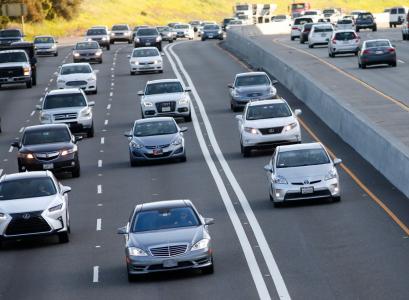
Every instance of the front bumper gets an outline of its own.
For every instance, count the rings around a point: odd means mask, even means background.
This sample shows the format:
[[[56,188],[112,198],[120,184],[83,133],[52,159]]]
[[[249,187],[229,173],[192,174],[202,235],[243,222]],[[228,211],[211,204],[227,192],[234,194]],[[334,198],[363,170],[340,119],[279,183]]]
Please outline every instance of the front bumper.
[[[31,76],[18,76],[18,77],[0,78],[0,83],[1,85],[10,84],[23,83],[30,82],[31,80]]]
[[[67,85],[65,81],[65,83],[57,83],[57,88],[59,89],[78,88],[79,88],[85,91],[85,92],[89,92],[96,91],[97,89],[97,84],[95,80],[91,81],[87,81],[87,83],[83,85]]]
[[[110,39],[111,42],[116,41],[131,41],[132,39],[132,35],[112,35],[111,34]]]
[[[79,160],[77,154],[70,154],[63,157],[59,156],[59,157],[53,160],[47,161],[42,161],[35,159],[37,158],[32,159],[18,158],[18,165],[22,171],[38,171],[49,170],[57,173],[64,172],[71,172],[79,167]]]
[[[272,134],[253,134],[243,131],[242,134],[242,143],[244,147],[263,148],[269,148],[274,147],[278,145],[287,145],[292,144],[301,143],[301,133],[298,127],[284,133]]]
[[[357,46],[355,45],[332,45],[330,48],[332,53],[357,53],[359,50]]]
[[[36,54],[39,55],[45,55],[56,54],[58,52],[57,48],[50,48],[46,49],[36,49]]]
[[[162,153],[160,154],[154,154],[155,149],[145,149],[147,148],[135,149],[130,147],[129,150],[131,159],[135,161],[155,161],[172,159],[176,159],[184,157],[186,155],[184,145],[175,146],[171,145],[169,147],[165,148],[162,149]]]
[[[163,70],[163,63],[156,63],[158,64],[138,65],[134,64],[130,64],[130,70],[133,72],[142,72],[155,71],[159,71]]]
[[[162,110],[158,110],[158,106],[157,108],[156,105],[145,107],[143,104],[141,107],[143,114],[145,118],[158,117],[164,116],[173,117],[187,117],[191,114],[190,105],[191,104],[184,104],[182,105],[176,104],[175,108],[170,111],[166,112]]]
[[[152,47],[150,46],[154,47],[159,48],[161,47],[161,42],[148,42],[142,41],[136,42],[135,40],[135,45],[136,49],[138,47]]]
[[[217,33],[211,34],[207,33],[203,33],[202,38],[207,39],[223,39],[223,33],[219,33],[221,34]]]
[[[76,62],[102,62],[102,55],[94,55],[90,56],[73,56],[73,61]]]

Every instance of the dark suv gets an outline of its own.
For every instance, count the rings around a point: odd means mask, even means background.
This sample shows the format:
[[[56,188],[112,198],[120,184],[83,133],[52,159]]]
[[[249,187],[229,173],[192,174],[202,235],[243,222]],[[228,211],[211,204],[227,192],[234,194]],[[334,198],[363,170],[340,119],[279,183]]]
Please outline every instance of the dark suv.
[[[135,48],[142,47],[147,47],[151,46],[153,47],[157,47],[159,51],[162,51],[162,38],[160,34],[156,28],[152,27],[153,28],[142,28],[138,30],[135,36],[134,41],[134,46]]]
[[[359,13],[356,19],[355,24],[356,28],[356,32],[359,32],[361,28],[362,29],[372,29],[372,31],[377,31],[377,24],[376,24],[374,16],[369,12],[364,12],[366,13]]]
[[[5,30],[0,30],[0,45],[10,45],[11,43],[18,42],[22,42],[23,40],[23,36],[22,32],[18,29],[3,29]]]
[[[17,159],[19,172],[30,171],[50,170],[54,172],[71,172],[73,177],[80,177],[80,168],[78,152],[78,148],[76,144],[79,137],[74,137],[66,124],[51,124],[49,125],[39,125],[26,127],[20,142],[13,142],[12,146],[18,149]]]

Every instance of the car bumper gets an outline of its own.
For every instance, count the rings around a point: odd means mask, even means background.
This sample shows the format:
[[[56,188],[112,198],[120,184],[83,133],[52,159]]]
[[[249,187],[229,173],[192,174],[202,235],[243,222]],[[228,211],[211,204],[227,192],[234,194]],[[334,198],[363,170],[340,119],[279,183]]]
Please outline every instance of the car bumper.
[[[163,70],[163,63],[161,63],[159,64],[139,65],[131,64],[130,66],[130,70],[133,72],[144,72],[155,71],[159,71]]]
[[[75,169],[79,166],[79,161],[77,155],[71,154],[63,158],[62,157],[49,161],[40,161],[36,159],[23,159],[19,158],[18,163],[22,171],[38,171],[49,170],[57,173],[62,172],[70,172]]]
[[[116,36],[111,36],[110,39],[110,41],[130,41],[132,39],[132,35],[124,36],[126,35],[120,35],[118,36],[114,35]]]
[[[161,42],[147,42],[142,41],[138,42],[135,42],[135,47],[157,47],[157,48],[161,47]]]
[[[85,85],[66,85],[66,83],[57,83],[57,88],[60,89],[77,88],[79,88],[85,91],[85,92],[89,92],[97,90],[97,85],[96,81],[90,81],[92,82],[87,82],[87,84]]]
[[[356,45],[332,45],[330,48],[332,53],[354,53],[358,52],[358,46]]]
[[[142,110],[145,118],[158,117],[166,116],[169,117],[188,117],[191,113],[190,109],[190,105],[180,105],[176,107],[174,111],[166,112],[159,112],[155,106],[153,107],[142,107]]]
[[[36,54],[39,55],[48,55],[57,53],[59,51],[55,48],[56,49],[49,48],[51,49],[36,49]]]
[[[310,45],[324,45],[329,43],[329,39],[328,37],[322,38],[317,38],[309,37],[308,41]]]
[[[148,149],[144,148],[140,149],[133,149],[131,148],[129,149],[131,157],[134,161],[155,161],[173,159],[181,158],[185,156],[185,149],[183,145],[181,146],[171,146],[167,148],[163,149],[163,150],[162,154],[155,155],[153,149]]]
[[[361,62],[366,64],[366,65],[385,64],[392,63],[396,62],[396,54],[393,55],[389,54],[384,54],[382,55],[366,56],[362,56],[361,58]]]
[[[253,134],[245,132],[242,133],[242,144],[244,147],[263,148],[269,148],[274,147],[278,145],[284,145],[300,143],[302,139],[301,138],[301,133],[299,129],[295,128],[295,129],[289,131],[285,133],[273,134]]]
[[[101,62],[102,60],[102,55],[100,56],[89,56],[83,57],[81,56],[77,57],[73,57],[73,61],[76,62]]]
[[[0,84],[2,85],[9,84],[24,83],[32,81],[30,76],[19,76],[19,77],[1,78],[0,79]]]
[[[356,29],[371,29],[376,26],[373,24],[369,24],[371,25],[356,25]]]
[[[249,101],[258,100],[265,100],[272,99],[276,98],[276,94],[267,94],[269,95],[265,95],[252,97],[242,96],[244,97],[237,96],[233,96],[232,98],[232,102],[235,107],[242,107],[244,108]]]
[[[137,275],[138,274],[144,274],[156,272],[161,272],[166,271],[188,269],[198,269],[212,265],[212,251],[209,249],[205,250],[191,251],[183,255],[172,257],[165,257],[167,258],[148,256],[134,258],[136,257],[128,256],[126,257],[127,263],[128,273]],[[167,261],[172,261],[175,265],[172,267],[164,267],[164,263]]]

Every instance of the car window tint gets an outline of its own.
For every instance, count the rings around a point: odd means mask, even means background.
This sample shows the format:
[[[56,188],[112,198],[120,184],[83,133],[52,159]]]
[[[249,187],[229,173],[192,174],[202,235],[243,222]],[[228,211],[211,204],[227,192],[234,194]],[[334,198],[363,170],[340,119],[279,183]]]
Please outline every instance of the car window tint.
[[[27,57],[25,53],[23,52],[5,52],[1,53],[0,51],[0,63],[17,62],[27,62]]]
[[[179,208],[174,208],[159,210],[154,210],[142,211],[137,214],[134,219],[132,228],[132,232],[140,232],[160,230],[175,228],[181,228],[186,227],[199,226],[200,224],[199,220],[195,212],[189,207],[181,207]]]
[[[204,30],[219,30],[219,26],[217,25],[206,25],[205,27],[204,25]]]
[[[283,103],[274,103],[276,104],[256,105],[248,106],[246,118],[248,120],[254,120],[274,118],[290,117],[292,114],[287,104]]]
[[[34,130],[26,131],[23,136],[22,143],[24,145],[33,145],[53,143],[57,143],[70,142],[71,136],[67,128],[50,128],[48,129]]]
[[[128,26],[124,25],[114,25],[112,28],[113,31],[124,31],[128,30]]]
[[[330,27],[314,27],[314,32],[316,33],[320,33],[331,32],[334,30]]]
[[[0,37],[21,37],[21,32],[18,30],[4,30],[0,31]]]
[[[297,167],[315,165],[326,164],[330,163],[329,157],[322,147],[318,149],[302,149],[298,150],[286,151],[279,152],[276,167],[278,168],[282,168]]]
[[[38,178],[24,178],[15,180],[5,181],[0,183],[0,201],[28,198],[41,197],[50,196],[56,194],[56,188],[51,178],[45,177],[40,177]]]
[[[148,95],[158,94],[169,93],[179,93],[183,92],[183,88],[181,84],[178,82],[165,82],[163,83],[156,83],[148,84],[146,88],[145,94]]]
[[[76,49],[79,50],[93,49],[97,49],[99,48],[99,44],[96,42],[86,42],[82,43],[77,43],[76,45]]]
[[[158,50],[156,49],[145,49],[141,48],[143,49],[135,49],[133,52],[133,57],[150,57],[159,56],[160,54]]]
[[[34,40],[35,45],[36,44],[45,43],[54,43],[54,39],[51,37],[36,37]]]
[[[356,37],[355,33],[351,32],[339,32],[335,34],[335,40],[351,40],[356,38]]]
[[[69,66],[63,66],[61,70],[61,75],[75,74],[80,73],[91,73],[92,71],[90,67],[91,66],[83,65],[71,65]]]
[[[250,75],[248,76],[241,76],[237,77],[235,85],[238,87],[246,86],[259,85],[268,85],[271,83],[266,75]]]
[[[384,47],[390,47],[390,43],[387,41],[369,41],[364,45],[366,45],[365,48],[369,48]]]
[[[405,10],[403,8],[399,8],[398,11],[399,14],[405,14]]]
[[[106,35],[107,33],[108,32],[104,29],[91,29],[87,31],[87,35]]]
[[[69,94],[51,95],[46,96],[44,100],[44,104],[43,109],[53,109],[69,107],[82,107],[87,105],[86,101],[84,97],[81,93],[77,93],[73,94]]]
[[[174,121],[154,121],[150,122],[146,122],[140,123],[135,125],[134,132],[134,136],[139,137],[151,136],[160,135],[174,134],[178,132],[178,131],[177,127]]]
[[[142,28],[138,30],[137,33],[138,36],[153,36],[158,35],[158,31],[155,29],[146,28]]]

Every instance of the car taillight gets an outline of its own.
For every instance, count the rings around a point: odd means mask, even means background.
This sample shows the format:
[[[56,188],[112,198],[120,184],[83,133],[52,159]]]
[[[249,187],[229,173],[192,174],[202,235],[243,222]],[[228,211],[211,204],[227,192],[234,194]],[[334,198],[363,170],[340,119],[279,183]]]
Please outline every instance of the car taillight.
[[[336,40],[334,39],[332,39],[332,43],[335,44],[336,44]]]
[[[369,50],[365,50],[364,49],[363,54],[369,54],[371,52]]]
[[[292,30],[299,30],[299,28],[297,27],[292,27]]]
[[[388,52],[392,52],[391,53],[395,52],[395,49],[393,48],[388,48]]]

